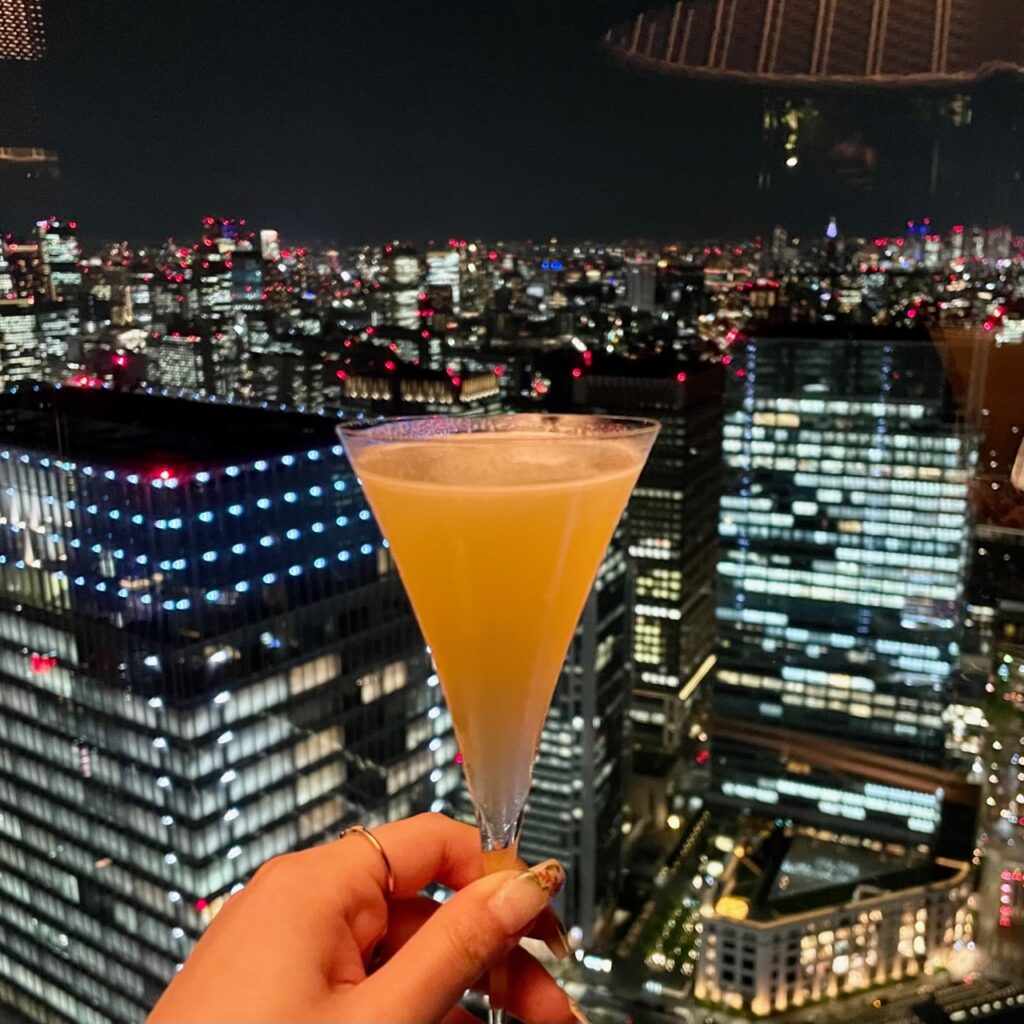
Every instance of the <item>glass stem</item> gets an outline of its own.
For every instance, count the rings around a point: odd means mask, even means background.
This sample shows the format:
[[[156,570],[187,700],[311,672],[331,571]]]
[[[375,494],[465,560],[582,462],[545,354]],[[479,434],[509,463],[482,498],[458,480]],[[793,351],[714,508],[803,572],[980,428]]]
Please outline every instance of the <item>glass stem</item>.
[[[478,815],[478,821],[481,837],[484,873],[488,874],[517,867],[519,842],[522,830],[524,812],[522,809],[511,826],[502,830],[494,830]],[[488,977],[488,1024],[507,1024],[508,977],[507,962],[504,959],[490,969]]]

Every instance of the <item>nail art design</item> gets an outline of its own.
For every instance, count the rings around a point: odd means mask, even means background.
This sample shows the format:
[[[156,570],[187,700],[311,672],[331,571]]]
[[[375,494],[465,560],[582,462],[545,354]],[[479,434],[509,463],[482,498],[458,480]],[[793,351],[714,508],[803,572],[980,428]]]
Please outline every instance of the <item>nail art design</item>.
[[[558,861],[551,859],[531,868],[528,874],[535,880],[542,890],[548,894],[549,898],[553,898],[563,887],[566,878],[564,870]]]

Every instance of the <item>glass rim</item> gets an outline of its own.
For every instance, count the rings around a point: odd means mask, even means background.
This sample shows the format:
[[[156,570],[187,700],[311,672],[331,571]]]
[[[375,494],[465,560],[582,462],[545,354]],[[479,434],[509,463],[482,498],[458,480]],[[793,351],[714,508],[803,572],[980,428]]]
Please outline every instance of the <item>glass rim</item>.
[[[450,429],[447,433],[485,433],[483,429],[474,429],[474,425],[501,420],[509,421],[535,419],[553,423],[558,420],[587,421],[621,428],[608,435],[620,438],[639,436],[661,427],[660,422],[654,418],[593,413],[555,413],[526,411],[521,413],[493,413],[481,415],[447,415],[443,413],[387,417],[337,424],[336,430],[340,437],[360,437],[370,440],[374,432],[379,431],[384,436],[388,427],[400,425],[438,423],[465,425],[465,429]],[[576,437],[584,438],[580,435],[562,434],[552,430],[547,436]],[[411,440],[405,436],[400,440]]]

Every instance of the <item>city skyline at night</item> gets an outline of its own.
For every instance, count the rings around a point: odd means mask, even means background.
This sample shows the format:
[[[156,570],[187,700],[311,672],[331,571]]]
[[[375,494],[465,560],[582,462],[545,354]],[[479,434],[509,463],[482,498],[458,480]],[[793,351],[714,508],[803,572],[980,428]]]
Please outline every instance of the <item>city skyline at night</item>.
[[[266,854],[314,842],[350,816],[373,821],[422,808],[464,815],[457,755],[438,685],[372,524],[330,434],[340,417],[533,411],[655,415],[664,429],[586,607],[543,733],[523,848],[530,858],[561,857],[572,878],[559,901],[576,955],[558,976],[590,1011],[656,1015],[661,1004],[689,1014],[698,998],[725,1024],[738,1009],[768,1017],[835,998],[871,1000],[882,983],[956,1003],[963,975],[1004,998],[1020,946],[1020,762],[1021,500],[1009,477],[1024,418],[1009,383],[1024,374],[1024,238],[999,225],[910,223],[880,237],[855,237],[833,219],[808,238],[778,227],[769,238],[697,245],[513,243],[451,237],[440,243],[311,248],[243,217],[203,217],[190,239],[147,246],[82,243],[76,219],[50,216],[2,239],[0,349],[9,473],[0,521],[11,542],[1,565],[22,611],[1,688],[12,751],[3,773],[4,856],[19,880],[2,909],[10,929],[0,993],[41,1024],[132,1019],[231,892]],[[162,665],[195,650],[195,699],[223,714],[292,668],[279,657],[290,628],[321,682],[268,712],[205,730],[130,717],[98,732],[89,695],[120,687],[153,716],[182,701]],[[64,790],[34,782],[41,764],[80,787],[106,785],[94,835],[118,834],[117,856],[38,820]],[[135,942],[120,998],[103,1017],[102,977],[73,982],[60,963],[92,963],[105,947],[116,961]],[[46,911],[52,934],[24,916],[56,848],[78,890]],[[251,453],[221,462],[201,439],[208,423],[251,422]],[[144,828],[146,781],[181,804],[163,842]],[[81,656],[81,622],[124,618],[103,661]],[[50,681],[68,678],[75,715],[32,724],[22,705],[48,706]],[[287,749],[292,767],[265,793],[216,803],[221,790],[270,771]],[[147,868],[133,889],[132,912],[108,909],[119,856]],[[142,616],[171,628],[155,655],[130,644]],[[308,632],[338,601],[351,608],[321,645]],[[211,794],[176,777],[214,756]],[[70,471],[68,527],[45,519]],[[24,594],[66,602],[36,627]],[[239,624],[220,623],[223,603],[263,609]],[[272,480],[271,467],[290,457],[305,478]],[[340,482],[353,509],[318,510]],[[42,459],[50,489],[20,479]],[[341,766],[312,801],[307,781]],[[119,488],[110,511],[89,488]],[[281,798],[281,815],[266,820],[261,801]],[[882,927],[875,914],[908,916],[909,924]],[[274,726],[279,739],[235,747]],[[307,431],[325,431],[323,446],[299,439]],[[315,810],[324,830],[298,827]],[[402,643],[379,645],[402,622]],[[816,871],[836,884],[808,887]]]
[[[259,902],[265,862],[310,863],[356,824],[384,856],[383,938],[358,939],[354,968],[380,983],[402,941],[453,895],[434,880],[405,906],[409,858],[387,836],[481,819],[493,854],[498,824],[475,812],[463,765],[480,793],[500,789],[495,750],[524,772],[531,753],[515,729],[542,701],[508,666],[556,660],[544,618],[540,659],[517,640],[539,589],[564,575],[601,514],[601,486],[624,508],[575,625],[536,747],[525,813],[502,822],[527,865],[559,860],[566,880],[549,902],[565,929],[538,917],[523,946],[592,1024],[1023,1024],[1024,998],[1024,0],[517,0],[479,3],[0,0],[0,1024],[140,1024],[177,974],[184,985],[237,910]],[[656,419],[660,428],[627,501],[624,479],[526,452],[472,482],[401,475],[401,521],[377,500],[387,461],[360,461],[380,432],[340,428],[421,416],[401,439],[485,430],[561,430],[572,415]],[[557,551],[553,495],[572,504],[576,532]],[[388,539],[394,543],[435,649],[426,644]],[[485,997],[461,984],[452,999],[477,1016]],[[466,660],[465,683],[444,647],[448,632]],[[522,492],[497,492],[522,458]],[[509,981],[485,964],[489,1000]],[[372,854],[360,839],[346,839],[342,857]],[[417,580],[402,541],[430,568]]]

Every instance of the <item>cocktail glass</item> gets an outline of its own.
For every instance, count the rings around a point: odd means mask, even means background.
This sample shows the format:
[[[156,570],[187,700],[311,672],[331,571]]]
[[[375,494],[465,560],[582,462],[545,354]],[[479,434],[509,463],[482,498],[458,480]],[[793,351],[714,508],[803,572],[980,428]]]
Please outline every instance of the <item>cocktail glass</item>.
[[[435,662],[450,713],[480,831],[486,871],[514,866],[540,733],[566,653],[601,561],[660,427],[655,421],[604,416],[523,414],[474,417],[412,417],[342,426],[338,431],[392,554]],[[501,967],[490,975],[490,1022],[504,1022],[506,978]]]

